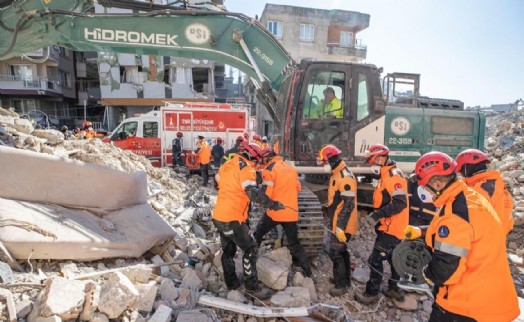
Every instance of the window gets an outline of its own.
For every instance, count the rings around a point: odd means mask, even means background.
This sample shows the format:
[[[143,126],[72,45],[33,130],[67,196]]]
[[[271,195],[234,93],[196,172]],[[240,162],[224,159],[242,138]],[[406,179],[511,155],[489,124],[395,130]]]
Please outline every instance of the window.
[[[310,24],[300,24],[300,32],[299,37],[300,41],[311,42],[315,41],[314,40],[314,25]]]
[[[71,87],[71,74],[66,72],[60,72],[60,82],[63,87]]]
[[[15,80],[32,80],[32,65],[11,65],[10,68],[11,75],[14,76]]]
[[[357,121],[360,121],[368,116],[369,116],[369,111],[368,88],[367,77],[365,74],[359,73],[358,81],[357,114]]]
[[[280,40],[282,39],[283,31],[283,26],[282,22],[272,21],[268,21],[267,27],[268,29],[276,38]]]
[[[30,100],[15,99],[11,100],[11,106],[14,107],[15,111],[20,114],[26,114],[32,111],[36,111],[36,105],[35,100]]]
[[[137,128],[138,126],[138,122],[128,122],[126,123],[125,123],[119,128],[117,130],[111,137],[111,141],[123,140],[128,138],[131,136],[136,135]]]
[[[340,47],[352,47],[353,45],[353,32],[341,31],[340,36]]]
[[[146,122],[146,120],[143,124],[143,137],[146,138],[158,138],[158,122]]]
[[[307,87],[307,91],[304,104],[303,119],[339,118],[343,118],[344,96],[344,91],[345,75],[343,72],[323,71],[318,71],[312,78]]]

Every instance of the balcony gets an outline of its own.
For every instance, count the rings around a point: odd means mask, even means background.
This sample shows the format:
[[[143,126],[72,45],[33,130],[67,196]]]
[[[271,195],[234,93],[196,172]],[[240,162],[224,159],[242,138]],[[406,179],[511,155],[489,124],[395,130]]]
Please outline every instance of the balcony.
[[[327,43],[328,50],[328,54],[335,56],[356,57],[360,60],[366,59],[367,51],[367,46],[363,45],[347,46],[341,46],[341,44],[337,42],[337,43]]]
[[[28,93],[38,90],[40,95],[40,91],[50,91],[54,93],[62,94],[62,86],[58,83],[60,81],[50,80],[46,77],[38,77],[22,78],[21,76],[7,75],[0,75],[0,87],[4,90],[28,90]]]

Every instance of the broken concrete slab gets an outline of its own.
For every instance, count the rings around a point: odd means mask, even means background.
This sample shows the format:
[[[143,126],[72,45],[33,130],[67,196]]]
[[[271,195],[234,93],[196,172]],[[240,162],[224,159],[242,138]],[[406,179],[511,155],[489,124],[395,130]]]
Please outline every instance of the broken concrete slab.
[[[306,287],[289,287],[284,290],[278,292],[271,297],[271,303],[274,305],[286,307],[292,307],[309,306],[311,301],[309,291]]]
[[[258,276],[259,280],[268,287],[275,290],[284,290],[287,286],[287,281],[289,270],[286,266],[280,263],[274,261],[266,257],[260,257],[256,262]]]
[[[155,281],[151,281],[146,284],[139,283],[135,284],[135,286],[139,294],[139,295],[134,304],[131,305],[130,309],[135,309],[140,311],[149,312],[152,310],[155,300],[158,288],[158,287]]]
[[[165,305],[160,305],[156,310],[152,317],[147,321],[150,322],[167,322],[171,321],[171,317],[173,310],[169,307]]]
[[[119,272],[110,273],[108,280],[102,285],[100,297],[100,303],[98,307],[99,311],[107,315],[108,319],[114,319],[118,317],[130,306],[135,302],[139,295],[138,291],[136,288],[126,276]]]
[[[221,321],[217,317],[215,312],[209,309],[200,309],[196,310],[188,310],[180,312],[177,317],[176,321],[179,322],[192,322],[196,321],[203,322],[217,322]]]
[[[46,288],[41,291],[45,293],[40,309],[40,315],[43,317],[50,317],[55,315],[64,320],[76,319],[82,310],[85,299],[85,282],[82,281],[70,280],[60,277],[52,277],[44,282]]]

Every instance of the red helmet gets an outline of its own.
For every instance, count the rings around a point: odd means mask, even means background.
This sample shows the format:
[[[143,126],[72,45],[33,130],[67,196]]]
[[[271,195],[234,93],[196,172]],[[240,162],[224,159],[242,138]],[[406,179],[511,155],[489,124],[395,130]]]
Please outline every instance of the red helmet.
[[[457,165],[456,171],[459,172],[461,168],[462,168],[464,164],[477,164],[483,162],[491,163],[490,162],[490,161],[486,155],[486,154],[479,150],[475,149],[467,149],[458,154],[456,158],[455,157],[455,161]]]
[[[335,145],[331,144],[327,144],[320,148],[317,156],[317,160],[322,162],[323,161],[328,161],[329,158],[333,156],[338,156],[341,152]]]
[[[242,136],[238,136],[236,140],[237,141],[244,141],[244,137]]]
[[[366,161],[367,163],[372,164],[374,163],[377,156],[386,156],[388,155],[390,151],[388,147],[384,145],[380,144],[374,144],[367,150],[365,155]]]
[[[261,136],[256,134],[254,135],[253,136],[253,140],[261,140]]]
[[[419,186],[425,185],[429,182],[432,177],[439,175],[449,175],[455,172],[457,165],[455,161],[448,155],[444,153],[440,152],[433,151],[425,154],[418,160],[415,167],[415,171]]]
[[[268,158],[272,158],[272,157],[276,156],[276,154],[272,148],[267,148],[261,151],[261,157],[264,162],[264,159]]]
[[[246,132],[244,132],[243,136],[246,140],[247,139],[249,138],[249,134]]]
[[[82,129],[86,129],[87,128],[92,127],[92,123],[89,121],[84,121],[82,124]]]
[[[178,132],[177,131],[176,136],[180,138],[181,137],[183,137],[183,133],[182,132]]]
[[[217,137],[216,140],[218,142],[222,142],[223,141],[221,137]]]
[[[250,143],[242,142],[239,147],[240,153],[249,160],[259,163],[261,163],[262,159],[261,157],[262,151],[258,145],[254,143]]]

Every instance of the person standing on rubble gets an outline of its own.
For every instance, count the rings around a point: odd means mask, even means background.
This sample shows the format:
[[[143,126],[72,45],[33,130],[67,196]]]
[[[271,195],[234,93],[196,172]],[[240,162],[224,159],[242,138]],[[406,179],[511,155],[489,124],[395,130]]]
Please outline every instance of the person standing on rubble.
[[[213,158],[213,163],[215,168],[217,169],[221,166],[221,161],[225,154],[222,144],[223,143],[222,138],[218,137],[217,136],[216,143],[211,150],[211,154]]]
[[[181,132],[177,132],[175,137],[172,141],[172,162],[174,170],[177,166],[184,166],[184,163],[181,157],[181,156],[183,149],[183,141],[182,143],[183,137],[183,133]]]
[[[366,284],[366,290],[362,293],[355,293],[355,298],[359,303],[370,304],[377,302],[384,271],[383,261],[387,261],[391,269],[391,277],[388,282],[388,288],[382,290],[383,295],[400,302],[404,301],[404,296],[397,283],[400,277],[392,264],[392,251],[404,237],[404,229],[409,225],[409,203],[407,193],[408,188],[406,178],[394,161],[389,158],[389,148],[381,144],[375,144],[370,147],[365,156],[367,163],[372,165],[371,169],[373,173],[379,180],[373,195],[373,204],[374,210],[369,216],[372,220],[377,222],[375,226],[376,236],[374,247],[368,261],[371,268],[370,278]]]
[[[332,296],[340,296],[348,292],[348,288],[351,287],[351,269],[350,254],[347,248],[347,242],[356,232],[358,227],[357,202],[357,183],[353,174],[349,169],[344,161],[340,157],[341,152],[334,144],[327,144],[322,147],[318,153],[316,162],[320,165],[329,165],[332,172],[329,182],[327,207],[323,209],[325,210],[329,219],[329,247],[328,254],[333,263],[333,281],[336,286],[329,291]]]
[[[221,162],[222,164],[232,158],[234,155],[239,153],[239,148],[243,141],[244,143],[245,141],[243,136],[238,136],[236,140],[235,145],[230,149],[226,151],[224,157],[223,157]]]
[[[434,322],[461,321],[512,321],[518,317],[520,312],[517,295],[508,263],[505,242],[506,231],[490,203],[483,197],[457,178],[456,171],[457,165],[451,157],[441,152],[430,152],[425,154],[417,161],[415,169],[419,184],[418,192],[423,201],[433,203],[440,211],[439,215],[432,221],[425,235],[425,240],[432,253],[432,260],[422,271],[427,281],[434,283],[436,295],[429,321]]]
[[[293,259],[302,269],[306,277],[311,277],[312,273],[308,255],[298,238],[298,193],[301,189],[301,184],[298,178],[298,174],[296,170],[285,162],[282,157],[276,155],[272,149],[262,150],[262,163],[261,167],[262,173],[262,190],[270,199],[278,201],[284,205],[285,209],[276,211],[268,209],[259,221],[254,233],[254,236],[259,248],[265,235],[278,225],[282,226],[287,238],[289,251]]]
[[[209,167],[211,156],[211,149],[209,143],[205,140],[205,136],[203,132],[199,132],[198,135],[197,149],[193,153],[199,155],[200,165],[200,169],[203,182],[203,187],[207,187],[208,182],[209,178]]]
[[[478,192],[490,202],[498,215],[505,229],[508,234],[513,228],[514,223],[513,212],[514,201],[512,197],[509,193],[499,171],[493,170],[488,170],[488,165],[490,161],[484,153],[476,149],[468,149],[461,152],[455,159],[457,166],[456,171],[461,174],[466,184],[474,190]]]
[[[252,295],[260,299],[266,299],[270,297],[270,291],[259,285],[256,267],[258,248],[257,243],[251,235],[246,222],[248,218],[249,206],[251,201],[255,202],[274,211],[285,209],[280,202],[268,198],[257,186],[255,169],[261,162],[261,149],[255,144],[242,143],[240,147],[241,152],[223,164],[215,178],[215,182],[218,192],[216,206],[213,212],[213,223],[220,235],[221,248],[223,253],[221,259],[226,286],[230,290],[238,289],[241,285],[235,271],[234,257],[238,246],[244,253],[242,261],[245,289]]]

